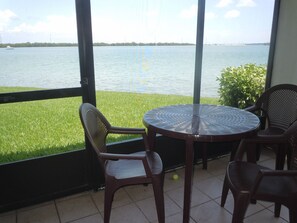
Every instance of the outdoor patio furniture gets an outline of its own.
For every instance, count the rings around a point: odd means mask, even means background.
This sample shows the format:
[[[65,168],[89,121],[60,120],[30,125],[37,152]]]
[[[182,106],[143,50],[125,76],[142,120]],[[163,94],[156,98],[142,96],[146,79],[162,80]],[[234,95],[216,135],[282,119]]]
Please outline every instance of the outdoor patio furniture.
[[[280,210],[280,206],[281,204],[289,208],[290,223],[297,223],[297,143],[297,122],[294,122],[284,134],[280,136],[258,137],[242,140],[239,147],[234,161],[230,162],[227,168],[222,192],[221,203],[222,208],[225,204],[229,188],[234,196],[234,206],[232,223],[242,223],[249,204],[251,201],[260,200],[271,202],[275,202]],[[242,161],[243,154],[248,145],[256,143],[259,144],[266,144],[267,142],[281,145],[281,149],[285,149],[288,143],[293,154],[290,166],[292,170],[272,170],[261,166],[254,163]]]
[[[256,102],[253,106],[246,108],[246,110],[257,114],[265,119],[265,125],[264,129],[258,132],[258,137],[266,137],[285,134],[289,127],[297,118],[297,86],[289,84],[281,84],[272,87],[264,92]],[[290,150],[287,151],[287,154],[276,144],[272,145],[270,142],[271,149],[272,147],[275,151],[276,155],[276,164],[275,168],[280,170],[284,168],[285,161],[286,155],[288,155],[288,160],[290,160]],[[261,149],[258,145],[258,159]],[[287,162],[288,169],[291,162]]]
[[[151,150],[155,149],[156,137],[156,133],[169,137],[183,140],[185,143],[185,167],[184,190],[183,221],[184,223],[188,223],[190,220],[190,215],[191,199],[193,175],[194,146],[194,142],[200,142],[204,143],[209,142],[229,142],[238,141],[243,138],[254,136],[257,132],[260,125],[260,122],[257,116],[249,112],[234,107],[202,104],[178,104],[176,105],[166,106],[153,109],[145,113],[143,120],[144,125],[148,128],[148,136]]]
[[[163,165],[161,159],[158,154],[148,149],[148,142],[145,129],[135,128],[129,128],[113,127],[96,107],[88,103],[85,103],[80,106],[79,112],[81,121],[85,131],[85,133],[98,157],[98,159],[105,173],[105,189],[104,212],[104,221],[105,223],[109,222],[113,198],[115,191],[124,186],[139,184],[145,184],[152,183],[155,196],[155,201],[159,222],[165,222],[164,205],[164,197],[163,192],[164,176]],[[146,150],[130,154],[120,154],[108,153],[106,145],[106,138],[109,133],[122,134],[139,134],[143,137]]]

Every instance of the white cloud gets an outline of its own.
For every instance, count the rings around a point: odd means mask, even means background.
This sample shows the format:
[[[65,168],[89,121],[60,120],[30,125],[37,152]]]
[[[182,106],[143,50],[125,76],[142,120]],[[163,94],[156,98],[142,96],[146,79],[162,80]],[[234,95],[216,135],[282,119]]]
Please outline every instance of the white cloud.
[[[0,11],[0,31],[4,31],[5,28],[8,27],[9,24],[12,19],[17,18],[17,15],[13,12],[11,10],[7,9],[8,10]]]
[[[256,2],[255,4],[254,0],[239,0],[238,4],[235,6],[240,7],[252,7],[256,6]]]
[[[233,0],[220,0],[216,5],[216,7],[222,8],[227,6],[231,4],[232,2],[233,4]]]
[[[50,41],[48,40],[59,42],[71,41],[75,42],[77,37],[76,28],[76,23],[75,16],[64,16],[52,15],[46,17],[45,21],[40,21],[33,23],[23,22],[17,25],[6,30],[6,32],[12,34],[16,35],[25,34],[26,37],[30,36],[30,38],[34,38],[34,35],[39,36],[44,36],[48,39],[43,39],[38,41]],[[31,41],[36,41],[35,39]]]
[[[72,32],[76,30],[76,22],[75,17],[71,17],[61,16],[52,15],[47,17],[45,21],[40,21],[33,24],[29,24],[25,22],[18,25],[11,29],[10,28],[10,32],[20,32],[39,33],[45,32],[60,33],[67,33]]]
[[[192,5],[190,8],[182,10],[180,14],[180,17],[185,18],[190,18],[197,17],[198,6],[196,5]]]
[[[224,17],[227,18],[235,18],[240,16],[240,11],[236,10],[231,10],[227,12]]]

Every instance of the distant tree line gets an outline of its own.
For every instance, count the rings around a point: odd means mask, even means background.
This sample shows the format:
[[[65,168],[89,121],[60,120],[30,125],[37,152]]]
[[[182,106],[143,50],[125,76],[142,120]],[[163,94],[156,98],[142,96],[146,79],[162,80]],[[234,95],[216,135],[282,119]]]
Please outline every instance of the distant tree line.
[[[43,43],[37,42],[34,43],[28,42],[24,43],[10,43],[0,44],[0,48],[6,48],[7,46],[14,47],[69,47],[76,46],[79,44],[75,43],[46,43],[48,42]],[[98,43],[94,43],[93,46],[176,46],[193,45],[195,44],[185,43],[175,43],[171,42],[167,43],[138,43],[134,42],[126,43],[105,43],[102,42]]]

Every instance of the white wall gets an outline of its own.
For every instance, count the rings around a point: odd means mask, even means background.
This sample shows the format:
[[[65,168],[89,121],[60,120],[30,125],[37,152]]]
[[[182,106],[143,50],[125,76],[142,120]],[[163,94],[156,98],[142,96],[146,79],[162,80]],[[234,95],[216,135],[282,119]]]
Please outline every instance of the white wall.
[[[297,85],[297,0],[281,0],[279,20],[277,35],[275,54],[272,76],[272,81],[271,85],[273,86],[277,84],[286,83],[291,83]]]

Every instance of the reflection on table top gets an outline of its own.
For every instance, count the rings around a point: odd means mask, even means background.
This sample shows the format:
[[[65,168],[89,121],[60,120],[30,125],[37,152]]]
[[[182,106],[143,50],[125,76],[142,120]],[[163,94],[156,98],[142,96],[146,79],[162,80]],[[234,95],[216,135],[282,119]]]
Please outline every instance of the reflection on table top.
[[[143,121],[147,128],[151,128],[158,133],[164,134],[171,134],[169,133],[180,135],[180,137],[193,137],[198,141],[220,141],[224,136],[224,141],[229,139],[235,141],[247,133],[255,132],[259,127],[260,123],[257,116],[249,112],[234,107],[213,105],[199,104],[186,104],[184,105],[176,105],[161,107],[148,111],[144,116]]]

